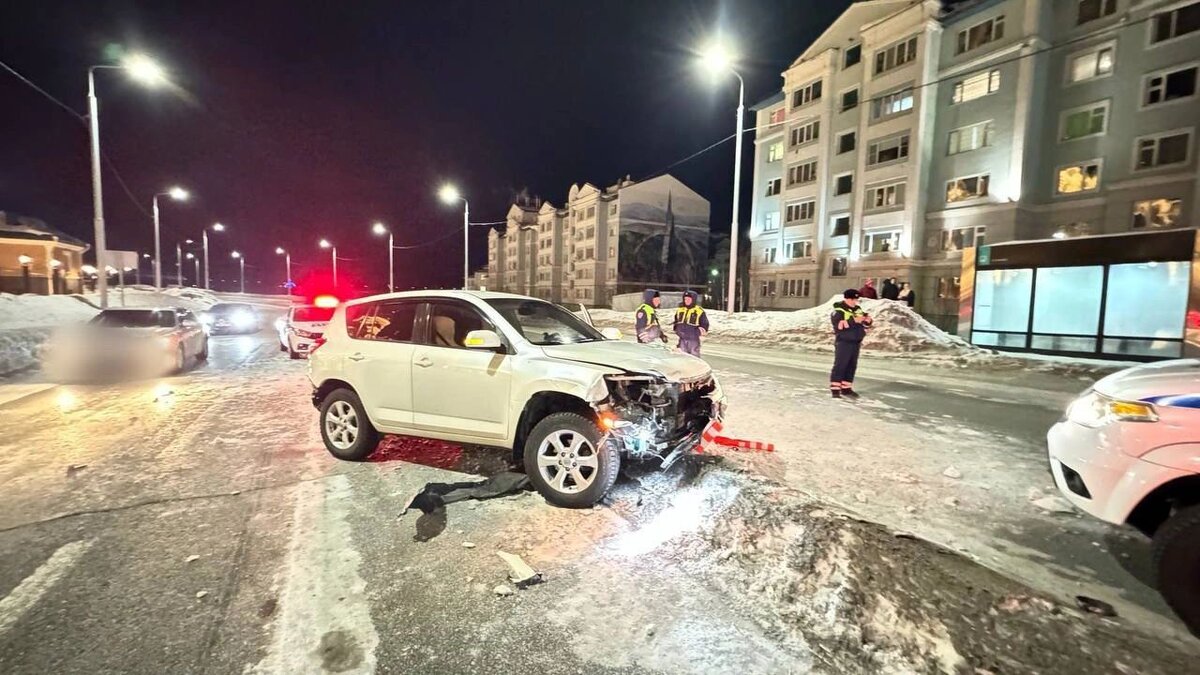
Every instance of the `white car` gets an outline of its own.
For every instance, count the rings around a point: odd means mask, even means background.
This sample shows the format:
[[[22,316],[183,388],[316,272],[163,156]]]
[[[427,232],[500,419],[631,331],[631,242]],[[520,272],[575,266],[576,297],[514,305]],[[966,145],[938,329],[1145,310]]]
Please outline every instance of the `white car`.
[[[696,448],[708,422],[723,415],[725,397],[709,366],[698,358],[611,339],[559,305],[523,296],[487,292],[437,291],[398,293],[355,300],[337,308],[318,347],[310,353],[309,370],[324,444],[336,458],[361,461],[374,451],[379,434],[402,434],[506,449],[522,462],[534,486],[553,504],[583,508],[600,500],[615,482],[622,456],[656,460],[665,467]]]
[[[1141,365],[1106,376],[1071,404],[1065,416],[1048,433],[1049,457],[1054,480],[1065,497],[1083,511],[1111,523],[1130,524],[1152,537],[1159,591],[1194,633],[1200,636],[1200,359],[1184,359]]]
[[[321,338],[329,321],[333,314],[335,308],[310,305],[292,306],[288,311],[276,324],[280,342],[280,351],[287,352],[292,359],[298,359],[308,354]]]
[[[208,358],[208,336],[198,317],[191,310],[167,307],[143,309],[125,308],[104,309],[84,325],[65,327],[55,332],[41,348],[42,368],[53,378],[66,381],[151,376],[182,372],[189,363],[199,364]]]

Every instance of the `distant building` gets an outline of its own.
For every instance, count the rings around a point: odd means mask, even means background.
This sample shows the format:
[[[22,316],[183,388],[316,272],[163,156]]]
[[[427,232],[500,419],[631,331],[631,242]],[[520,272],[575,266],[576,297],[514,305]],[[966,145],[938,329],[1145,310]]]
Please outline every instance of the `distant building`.
[[[468,290],[485,291],[490,290],[488,283],[489,274],[487,268],[483,268],[472,273],[468,280]]]
[[[49,295],[82,292],[82,254],[90,248],[86,243],[62,232],[37,219],[0,211],[0,292]]]
[[[505,230],[489,232],[487,272],[491,290],[526,294],[554,301],[609,306],[614,295],[638,291],[650,287],[666,290],[698,289],[708,282],[705,273],[708,251],[710,202],[669,174],[640,182],[626,179],[603,190],[587,183],[571,186],[566,203],[561,208],[540,200],[520,200],[509,208]]]
[[[1200,0],[975,0],[951,3],[905,0],[869,0],[854,3],[782,73],[781,92],[755,106],[757,131],[751,231],[751,305],[758,308],[799,308],[817,305],[843,289],[890,277],[913,285],[919,311],[946,330],[957,328],[964,250],[995,243],[1195,227],[1200,210],[1195,129],[1200,116]]]

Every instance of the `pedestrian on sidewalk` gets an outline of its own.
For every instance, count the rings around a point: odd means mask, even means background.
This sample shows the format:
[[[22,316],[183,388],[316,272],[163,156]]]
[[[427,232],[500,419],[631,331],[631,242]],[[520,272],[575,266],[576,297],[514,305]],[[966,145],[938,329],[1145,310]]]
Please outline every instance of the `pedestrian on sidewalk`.
[[[683,352],[700,358],[701,338],[706,335],[710,327],[709,320],[704,310],[700,305],[700,299],[698,293],[689,290],[684,293],[681,304],[676,310],[673,329],[679,339],[679,349]]]
[[[880,296],[882,299],[891,300],[898,300],[900,290],[900,286],[895,278],[893,277],[884,280]]]
[[[916,299],[915,291],[912,290],[909,283],[905,282],[902,286],[898,296],[898,300],[905,302],[909,308],[914,307]]]
[[[860,395],[853,390],[853,381],[855,376],[861,345],[872,319],[859,305],[860,291],[848,288],[843,294],[843,300],[835,304],[831,316],[831,320],[835,334],[835,351],[830,383],[831,395],[836,399],[844,398],[857,399]]]
[[[862,298],[874,299],[878,299],[878,292],[874,285],[874,280],[868,277],[864,282],[863,286],[857,291]]]
[[[657,341],[667,342],[667,336],[663,333],[657,311],[661,303],[660,293],[653,289],[646,289],[643,293],[643,303],[638,307],[635,317],[635,331],[637,342],[645,344]]]

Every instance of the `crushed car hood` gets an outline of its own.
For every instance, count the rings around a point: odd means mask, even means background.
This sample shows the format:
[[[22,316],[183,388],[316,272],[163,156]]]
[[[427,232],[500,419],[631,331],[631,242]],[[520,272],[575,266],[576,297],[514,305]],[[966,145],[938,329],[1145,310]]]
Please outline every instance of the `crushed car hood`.
[[[600,342],[547,346],[543,348],[547,355],[554,358],[615,368],[634,373],[658,373],[673,381],[688,381],[711,375],[711,368],[703,360],[687,355],[668,352],[656,347],[619,341],[609,340]]]

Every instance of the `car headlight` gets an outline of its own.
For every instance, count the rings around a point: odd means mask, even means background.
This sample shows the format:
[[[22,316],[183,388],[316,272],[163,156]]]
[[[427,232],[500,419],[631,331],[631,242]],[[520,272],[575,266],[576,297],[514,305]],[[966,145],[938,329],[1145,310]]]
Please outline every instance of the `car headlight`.
[[[1068,408],[1066,417],[1069,421],[1088,427],[1098,427],[1116,421],[1145,422],[1157,422],[1158,417],[1153,406],[1147,403],[1114,399],[1090,390],[1072,403]]]
[[[247,312],[237,312],[232,315],[230,319],[233,324],[238,327],[248,327],[254,323],[254,319],[253,315]]]

